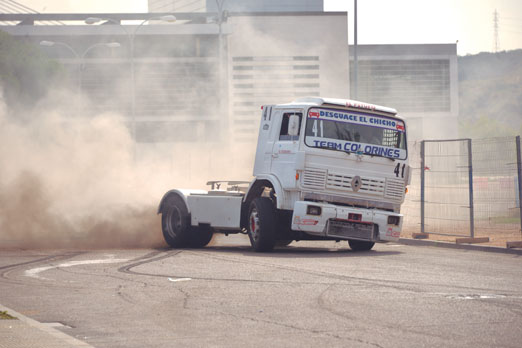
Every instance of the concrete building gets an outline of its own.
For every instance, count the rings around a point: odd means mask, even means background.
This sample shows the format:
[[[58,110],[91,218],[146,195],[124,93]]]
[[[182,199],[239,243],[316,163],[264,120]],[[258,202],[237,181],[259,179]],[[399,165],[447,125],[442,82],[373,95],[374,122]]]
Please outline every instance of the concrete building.
[[[231,128],[234,140],[244,142],[257,138],[260,105],[269,104],[286,103],[299,97],[318,95],[345,98],[349,96],[347,19],[345,13],[300,13],[262,13],[255,15],[243,15],[231,16],[229,22],[231,32],[228,38],[229,68],[229,106],[231,121]]]
[[[299,12],[303,11],[314,12],[323,12],[323,0],[149,0],[148,3],[149,12],[217,12],[218,8],[217,2],[223,3],[223,9],[232,12]]]
[[[445,139],[458,137],[458,82],[457,49],[456,44],[413,44],[411,45],[358,45],[357,52],[358,57],[357,94],[358,99],[372,103],[391,106],[395,108],[408,120],[409,134],[409,140],[413,140],[441,138]],[[355,87],[353,56],[353,47],[350,47],[351,61],[351,88],[354,93]]]
[[[221,26],[213,13],[201,12],[214,9],[215,0],[208,0],[200,12],[175,12],[178,20],[175,24],[160,23],[158,16],[169,13],[169,7],[156,7],[164,13],[95,15],[105,17],[104,25],[86,25],[83,20],[95,14],[23,14],[0,14],[0,29],[20,38],[37,44],[43,40],[65,43],[79,54],[77,58],[65,46],[41,47],[49,56],[56,58],[70,68],[74,80],[81,66],[81,91],[93,102],[82,105],[83,112],[90,114],[111,111],[127,116],[128,123],[135,126],[137,141],[140,149],[162,147],[159,151],[169,152],[175,142],[181,156],[194,151],[206,154],[207,169],[194,168],[192,172],[207,170],[224,146],[243,149],[242,153],[253,154],[258,130],[260,105],[284,103],[302,96],[316,95],[343,98],[350,97],[350,62],[348,42],[347,13],[305,11],[321,6],[323,1],[255,1],[266,10],[293,3],[297,12],[231,12]],[[358,45],[358,100],[394,107],[408,120],[409,140],[457,137],[458,86],[456,45]],[[119,41],[121,48],[93,47],[99,42]],[[59,21],[68,25],[37,25],[43,21]],[[251,159],[231,156],[242,164]],[[181,4],[181,0],[166,2],[162,4]],[[193,164],[185,163],[185,167],[192,168]],[[230,0],[226,4],[233,6],[235,2]],[[132,65],[136,75],[132,79]]]
[[[204,13],[188,15],[182,18],[183,24],[161,24],[155,21],[153,25],[116,25],[108,20],[105,25],[84,25],[83,21],[77,20],[76,25],[9,25],[0,28],[11,34],[38,44],[42,40],[64,43],[73,48],[82,59],[77,58],[63,45],[42,48],[51,57],[61,60],[75,75],[78,65],[82,66],[81,90],[93,100],[91,113],[107,110],[129,115],[133,112],[137,127],[137,141],[142,142],[160,142],[183,141],[203,137],[209,141],[222,139],[230,133],[235,141],[250,141],[257,136],[258,111],[261,104],[289,102],[297,97],[308,95],[327,95],[333,97],[346,97],[349,93],[347,29],[346,13],[302,12],[285,12],[279,13],[231,14],[221,28],[222,38],[223,84],[220,84],[220,44],[219,26]],[[131,100],[131,66],[129,37],[133,43],[132,61],[135,72],[135,101]],[[119,49],[100,47],[85,52],[91,45],[111,41],[120,42]],[[86,19],[87,15],[57,15],[55,20]],[[114,22],[135,19],[136,15],[113,17]],[[151,15],[145,14],[141,18],[145,19]],[[44,17],[35,14],[32,18]]]
[[[0,14],[0,29],[36,45],[43,40],[66,44],[40,48],[50,56],[57,59],[70,68],[72,79],[80,77],[81,93],[89,97],[90,102],[83,103],[81,112],[90,115],[106,112],[116,112],[126,116],[130,126],[135,129],[138,154],[150,151],[169,154],[178,168],[189,173],[199,173],[208,179],[207,171],[217,172],[218,167],[214,159],[226,154],[227,161],[240,166],[246,175],[250,175],[259,126],[260,104],[285,103],[305,95],[318,95],[345,98],[349,95],[347,13],[304,12],[258,13],[231,13],[221,27],[213,14],[199,13],[176,13],[178,21],[173,24],[160,23],[156,18],[162,14],[38,14],[10,15]],[[92,15],[104,18],[102,25],[85,25],[84,20]],[[38,25],[41,20],[63,21],[68,25]],[[120,42],[121,48],[110,48],[96,45],[105,42]],[[19,22],[21,25],[1,25],[2,21]],[[150,23],[141,26],[136,24],[155,17]],[[245,178],[238,170],[238,179]]]

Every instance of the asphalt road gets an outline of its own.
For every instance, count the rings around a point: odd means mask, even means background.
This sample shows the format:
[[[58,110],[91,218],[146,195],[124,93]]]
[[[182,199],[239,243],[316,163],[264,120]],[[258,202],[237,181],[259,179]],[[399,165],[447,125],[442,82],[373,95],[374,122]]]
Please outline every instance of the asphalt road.
[[[516,255],[391,244],[377,245],[372,252],[354,253],[344,243],[322,242],[300,242],[267,254],[251,253],[246,237],[236,236],[222,239],[201,250],[188,249],[77,251],[0,251],[0,303],[38,321],[57,325],[61,331],[97,347],[338,347],[521,347],[522,337],[522,256]]]

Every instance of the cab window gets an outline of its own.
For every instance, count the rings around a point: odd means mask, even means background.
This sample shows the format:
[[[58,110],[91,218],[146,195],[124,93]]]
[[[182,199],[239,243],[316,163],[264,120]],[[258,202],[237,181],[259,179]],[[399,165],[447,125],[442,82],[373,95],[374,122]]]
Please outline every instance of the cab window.
[[[290,112],[283,114],[282,119],[281,127],[280,131],[279,140],[298,140],[300,132],[302,119],[302,113]],[[290,116],[291,116],[296,114],[299,118],[299,130],[298,135],[294,136],[289,135],[288,133]]]

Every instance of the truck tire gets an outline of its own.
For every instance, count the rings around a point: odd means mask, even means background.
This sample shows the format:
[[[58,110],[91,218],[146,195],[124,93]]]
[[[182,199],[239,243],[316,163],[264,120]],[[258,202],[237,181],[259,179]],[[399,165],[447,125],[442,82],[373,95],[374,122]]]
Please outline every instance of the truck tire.
[[[287,246],[293,242],[293,240],[277,240],[275,245],[279,247],[283,247]]]
[[[181,248],[187,246],[188,239],[190,231],[190,224],[188,210],[182,198],[177,195],[171,195],[166,198],[163,206],[162,215],[162,228],[164,239],[170,247],[177,248]]]
[[[213,229],[209,226],[199,226],[197,227],[192,227],[190,230],[190,234],[188,238],[188,246],[192,248],[201,248],[207,245],[211,240],[213,236]]]
[[[265,197],[258,197],[252,201],[249,211],[248,228],[248,233],[252,247],[257,252],[271,251],[274,247],[276,243],[276,216],[275,209],[271,200]]]
[[[348,240],[349,245],[352,250],[355,251],[367,251],[371,250],[375,243],[374,242],[355,240]]]

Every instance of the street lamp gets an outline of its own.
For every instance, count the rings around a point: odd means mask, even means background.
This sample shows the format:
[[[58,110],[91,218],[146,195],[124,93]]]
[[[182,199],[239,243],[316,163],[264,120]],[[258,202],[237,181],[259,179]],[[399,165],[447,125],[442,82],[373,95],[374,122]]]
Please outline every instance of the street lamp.
[[[79,60],[77,76],[78,78],[78,96],[82,95],[81,94],[82,86],[82,73],[83,61],[87,53],[92,49],[96,47],[103,46],[110,48],[117,48],[121,47],[120,43],[118,42],[96,43],[92,45],[85,49],[81,55],[74,49],[69,45],[63,42],[60,42],[43,40],[40,43],[41,46],[51,47],[56,45],[57,46],[62,46],[67,48],[75,57],[75,58]]]
[[[229,102],[228,99],[225,95],[224,86],[225,86],[224,77],[223,47],[223,39],[222,26],[224,18],[224,5],[226,0],[215,0],[216,2],[218,13],[218,29],[219,27],[218,42],[219,45],[218,50],[218,60],[219,67],[218,71],[219,85],[219,106],[220,114],[225,115],[225,101]],[[228,125],[230,121],[228,112],[226,112],[227,116],[227,131],[228,129]]]
[[[82,53],[80,60],[80,64],[79,75],[80,73],[79,82],[79,90],[81,94],[82,86],[81,82],[82,80],[82,72],[84,63],[84,59],[87,53],[91,50],[96,47],[103,46],[110,48],[118,48],[122,45],[118,42],[109,42],[107,43],[97,43],[90,46]]]
[[[132,81],[131,86],[131,98],[132,132],[135,142],[136,140],[136,117],[135,113],[136,103],[135,70],[134,61],[134,42],[135,36],[140,27],[146,23],[152,20],[158,20],[166,22],[172,23],[176,21],[176,17],[173,15],[165,15],[161,16],[156,16],[148,18],[144,20],[130,33],[119,21],[112,18],[88,17],[84,22],[90,25],[98,23],[103,21],[107,21],[115,24],[121,27],[127,36],[129,41],[130,47],[131,76]]]

